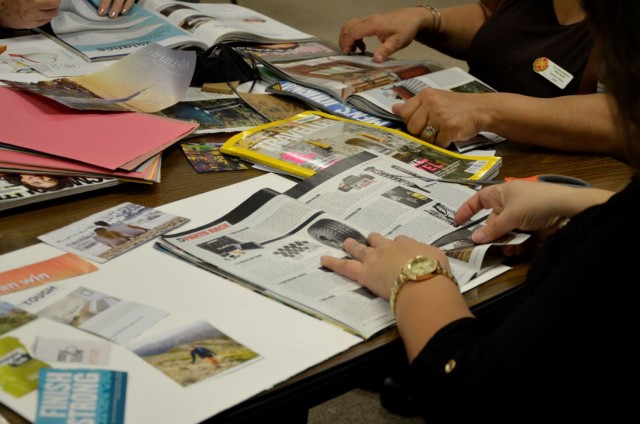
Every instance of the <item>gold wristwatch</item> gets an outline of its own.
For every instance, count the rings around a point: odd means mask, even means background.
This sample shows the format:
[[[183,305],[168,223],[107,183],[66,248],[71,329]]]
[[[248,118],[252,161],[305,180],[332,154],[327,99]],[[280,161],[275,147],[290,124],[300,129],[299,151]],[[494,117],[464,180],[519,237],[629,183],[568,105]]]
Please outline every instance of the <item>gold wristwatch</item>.
[[[442,266],[440,262],[434,258],[422,256],[416,256],[405,264],[396,278],[395,283],[391,290],[390,301],[390,306],[395,316],[395,308],[397,300],[397,295],[407,282],[415,282],[427,280],[437,275],[443,275],[451,279],[457,286],[457,282],[449,270]]]

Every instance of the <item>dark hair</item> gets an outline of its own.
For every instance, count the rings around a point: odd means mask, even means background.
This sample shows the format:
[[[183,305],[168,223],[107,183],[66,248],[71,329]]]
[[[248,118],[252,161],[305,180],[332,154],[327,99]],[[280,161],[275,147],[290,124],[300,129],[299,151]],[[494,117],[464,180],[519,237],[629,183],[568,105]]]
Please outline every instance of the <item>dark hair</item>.
[[[628,145],[630,157],[636,165],[640,163],[640,98],[637,94],[640,90],[640,27],[637,23],[640,19],[640,3],[636,0],[618,0],[614,1],[594,0],[583,0],[581,3],[587,13],[596,37],[598,49],[603,61],[602,76],[607,92],[612,94],[620,120],[620,124],[626,132],[625,137],[631,141]]]
[[[22,174],[5,174],[2,178],[14,185],[21,185],[35,192],[41,193],[60,190],[66,188],[73,186],[73,181],[71,177],[66,176],[46,175],[42,175],[52,178],[58,182],[54,186],[45,188],[46,187],[38,187],[32,186],[22,180]]]

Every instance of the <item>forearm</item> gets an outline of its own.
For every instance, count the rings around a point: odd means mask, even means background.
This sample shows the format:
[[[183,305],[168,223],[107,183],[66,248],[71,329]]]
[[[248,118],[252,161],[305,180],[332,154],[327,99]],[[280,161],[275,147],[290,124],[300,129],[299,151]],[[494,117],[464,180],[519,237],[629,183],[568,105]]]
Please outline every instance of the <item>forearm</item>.
[[[414,359],[435,333],[446,325],[460,318],[473,316],[460,293],[459,288],[444,276],[438,276],[426,281],[406,284],[397,296],[396,311],[397,324],[410,362]]]
[[[554,205],[558,206],[560,209],[558,214],[563,217],[567,218],[571,218],[589,207],[605,203],[615,193],[611,191],[597,188],[578,188],[576,189],[572,189],[572,192],[566,195],[559,195]]]
[[[436,34],[434,31],[435,18],[429,10],[423,8],[420,12],[424,17],[421,31],[417,35],[416,40],[443,53],[459,59],[465,59],[470,44],[477,31],[485,22],[488,11],[479,3],[474,3],[453,7],[438,9],[440,16],[440,27]]]
[[[624,158],[624,150],[621,133],[617,129],[615,124],[616,120],[611,111],[611,105],[606,94],[599,94],[564,96],[546,99],[531,97],[508,93],[495,93],[490,94],[478,94],[482,99],[477,105],[480,118],[479,123],[480,130],[495,133],[515,142],[520,142],[563,151],[577,151],[608,154],[620,158]]]

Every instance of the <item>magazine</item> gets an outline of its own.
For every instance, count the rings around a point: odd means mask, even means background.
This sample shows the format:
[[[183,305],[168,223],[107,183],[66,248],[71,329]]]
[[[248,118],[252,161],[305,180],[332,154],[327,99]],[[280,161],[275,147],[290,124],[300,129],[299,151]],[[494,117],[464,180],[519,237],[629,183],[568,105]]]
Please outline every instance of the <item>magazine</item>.
[[[281,80],[267,87],[264,90],[269,93],[296,98],[308,105],[313,109],[354,120],[389,127],[397,127],[398,123],[396,119],[392,120],[385,119],[362,111],[348,105],[323,91],[284,80]]]
[[[336,164],[299,183],[283,194],[265,188],[257,192],[228,214],[207,224],[189,231],[164,235],[155,243],[158,248],[329,322],[367,339],[395,323],[387,301],[374,295],[359,284],[321,267],[320,256],[327,255],[344,257],[343,242],[348,236],[366,244],[366,235],[375,230],[390,238],[407,235],[442,248],[450,255],[451,268],[462,291],[507,268],[499,266],[499,257],[489,253],[491,245],[474,245],[470,238],[472,229],[483,222],[489,212],[483,210],[462,228],[453,223],[453,212],[476,191],[463,185],[438,182],[438,177],[386,156],[363,152]],[[517,244],[527,239],[526,235],[513,233],[496,244]]]
[[[317,40],[315,41],[289,42],[262,44],[248,43],[233,43],[232,46],[236,51],[245,56],[257,56],[271,63],[294,61],[336,55],[340,54],[340,48],[325,40]]]
[[[275,83],[270,74],[276,75],[278,79],[286,80],[323,91],[344,103],[350,95],[397,82],[443,69],[439,62],[427,60],[420,61],[412,60],[393,60],[382,63],[376,63],[371,56],[359,55],[341,55],[321,57],[304,60],[281,62],[268,61],[264,57],[252,55],[268,72],[262,72],[265,80],[271,83]]]
[[[437,71],[351,94],[344,101],[340,101],[308,86],[297,84],[284,80],[277,81],[265,89],[270,93],[293,96],[302,100],[314,108],[354,119],[397,128],[403,124],[402,119],[393,113],[392,108],[394,104],[403,103],[423,89],[429,87],[464,93],[482,93],[495,92],[495,90],[457,66]],[[453,144],[460,153],[499,142],[505,139],[489,132],[481,132],[479,135],[468,140],[457,141]],[[385,123],[373,122],[372,117]]]
[[[414,96],[420,91],[428,87],[466,93],[483,93],[496,92],[492,88],[459,67],[452,67],[427,74],[421,75],[353,94],[346,99],[346,103],[356,108],[387,119],[401,121],[399,117],[392,112],[391,108],[393,104],[401,103]]]
[[[120,183],[119,179],[113,178],[55,175],[45,175],[25,173],[0,173],[0,211],[38,202],[113,186]]]
[[[244,42],[267,43],[302,41],[316,41],[316,37],[309,35],[252,10],[235,4],[204,4],[159,0],[141,0],[125,15],[118,17],[115,21],[105,16],[97,16],[96,9],[99,0],[62,0],[58,15],[51,22],[51,27],[56,37],[72,48],[89,61],[110,60],[126,55],[147,44],[154,42],[172,48],[205,50],[218,42]]]
[[[476,180],[483,179],[492,179],[498,172],[501,165],[501,158],[496,156],[479,156],[465,155],[437,147],[398,130],[338,117],[321,112],[307,111],[286,119],[259,126],[237,134],[229,139],[220,149],[222,153],[238,156],[248,161],[276,169],[300,178],[305,178],[341,160],[364,150],[372,151],[390,156],[400,162],[406,163],[441,178],[452,178]]]

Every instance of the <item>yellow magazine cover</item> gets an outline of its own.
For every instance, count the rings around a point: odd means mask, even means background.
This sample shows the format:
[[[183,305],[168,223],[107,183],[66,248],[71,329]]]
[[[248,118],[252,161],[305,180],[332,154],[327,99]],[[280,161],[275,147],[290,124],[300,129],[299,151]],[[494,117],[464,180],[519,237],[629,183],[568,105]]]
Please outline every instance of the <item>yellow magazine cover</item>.
[[[502,162],[499,156],[475,156],[462,154],[447,150],[425,142],[399,130],[339,117],[316,111],[306,111],[289,118],[262,125],[239,133],[231,138],[220,148],[221,152],[239,157],[250,162],[280,171],[299,178],[305,178],[345,158],[365,150],[393,157],[398,160],[424,170],[440,178],[467,179],[473,180],[492,179],[498,172]]]

